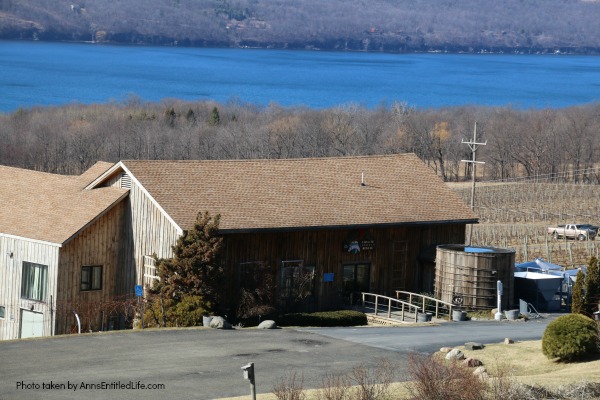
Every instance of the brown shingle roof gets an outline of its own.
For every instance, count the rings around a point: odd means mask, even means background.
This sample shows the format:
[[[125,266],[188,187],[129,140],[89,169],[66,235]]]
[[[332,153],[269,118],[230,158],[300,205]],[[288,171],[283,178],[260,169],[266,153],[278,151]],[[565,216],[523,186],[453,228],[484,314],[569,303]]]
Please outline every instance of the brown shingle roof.
[[[0,166],[0,233],[60,244],[65,243],[76,233],[114,204],[127,193],[127,190],[112,188],[102,188],[91,190],[83,190],[85,186],[97,176],[106,171],[113,164],[105,163],[98,163],[85,173],[79,176],[65,176],[4,166]]]
[[[320,227],[359,226],[393,224],[476,221],[474,214],[419,158],[412,154],[333,158],[268,160],[170,161],[122,161],[125,166],[181,228],[187,229],[192,226],[198,212],[208,211],[212,214],[221,214],[221,230],[226,231]],[[361,177],[364,172],[366,186],[361,186]]]

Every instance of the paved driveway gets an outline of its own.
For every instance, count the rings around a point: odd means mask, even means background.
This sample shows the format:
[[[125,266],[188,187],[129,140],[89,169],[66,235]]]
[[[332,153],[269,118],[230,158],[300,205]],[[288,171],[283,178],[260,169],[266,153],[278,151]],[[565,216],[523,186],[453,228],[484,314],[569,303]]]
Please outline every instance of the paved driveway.
[[[243,380],[241,366],[249,362],[255,362],[257,391],[261,393],[270,392],[276,380],[291,370],[303,374],[305,388],[319,387],[320,376],[326,372],[346,372],[359,363],[372,365],[385,356],[399,364],[398,379],[406,378],[403,363],[409,350],[432,352],[444,345],[458,345],[468,341],[499,342],[505,337],[521,340],[541,338],[548,320],[522,322],[466,322],[446,323],[439,326],[407,327],[316,328],[267,330],[245,329],[226,331],[206,329],[156,330],[117,332],[14,341],[0,342],[0,399],[162,399],[166,398],[205,399],[249,395],[249,383]]]

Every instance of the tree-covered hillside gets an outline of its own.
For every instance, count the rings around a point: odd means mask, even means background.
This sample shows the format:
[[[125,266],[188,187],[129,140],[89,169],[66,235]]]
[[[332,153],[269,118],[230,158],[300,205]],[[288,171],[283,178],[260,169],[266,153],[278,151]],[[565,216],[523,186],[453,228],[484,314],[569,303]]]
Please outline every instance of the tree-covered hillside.
[[[247,47],[404,52],[420,51],[485,52],[570,52],[586,54],[600,54],[600,1],[596,0],[382,0],[105,0],[0,0],[0,38],[7,39],[83,41],[191,46]]]

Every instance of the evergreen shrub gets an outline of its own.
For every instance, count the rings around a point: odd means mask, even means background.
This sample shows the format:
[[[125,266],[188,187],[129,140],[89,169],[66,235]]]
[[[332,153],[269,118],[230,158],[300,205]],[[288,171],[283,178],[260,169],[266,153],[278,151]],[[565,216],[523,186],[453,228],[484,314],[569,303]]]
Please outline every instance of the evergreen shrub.
[[[584,299],[584,287],[585,275],[582,270],[579,270],[576,276],[576,281],[573,287],[572,291],[571,312],[575,314],[584,314],[584,308],[585,304]]]
[[[168,299],[161,302],[159,298],[155,298],[153,302],[149,302],[143,316],[144,325],[147,327],[183,327],[202,326],[203,316],[209,314],[205,307],[206,304],[200,296],[187,295],[182,297],[180,301],[176,302]]]
[[[277,322],[279,326],[305,326],[328,327],[358,326],[367,325],[367,318],[365,314],[359,311],[345,310],[341,310],[339,311],[334,311],[310,313],[292,313],[281,316]]]
[[[570,314],[558,317],[547,326],[542,339],[542,351],[545,356],[551,359],[556,358],[562,361],[575,361],[584,359],[594,354],[598,353],[598,335],[596,322],[590,318],[580,314]]]

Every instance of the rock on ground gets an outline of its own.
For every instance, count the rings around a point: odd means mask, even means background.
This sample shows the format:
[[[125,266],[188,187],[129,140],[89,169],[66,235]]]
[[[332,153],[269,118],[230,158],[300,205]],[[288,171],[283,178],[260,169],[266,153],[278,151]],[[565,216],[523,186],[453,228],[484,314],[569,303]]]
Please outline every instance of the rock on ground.
[[[264,320],[266,321],[262,321],[257,327],[257,329],[276,329],[277,327],[275,321],[271,320]]]
[[[464,353],[458,349],[454,349],[447,353],[445,358],[448,360],[461,360],[465,358]]]
[[[209,326],[212,328],[217,329],[232,329],[232,325],[228,322],[222,317],[218,316],[216,316],[212,318],[212,319]]]

